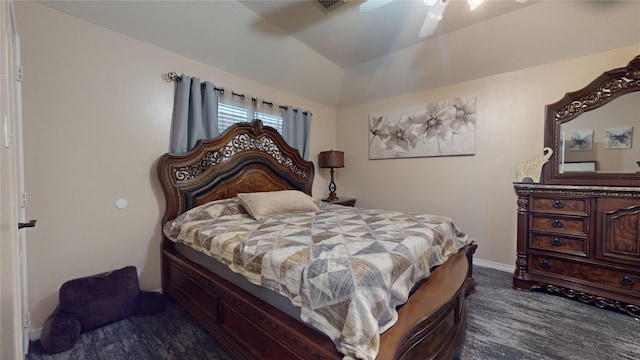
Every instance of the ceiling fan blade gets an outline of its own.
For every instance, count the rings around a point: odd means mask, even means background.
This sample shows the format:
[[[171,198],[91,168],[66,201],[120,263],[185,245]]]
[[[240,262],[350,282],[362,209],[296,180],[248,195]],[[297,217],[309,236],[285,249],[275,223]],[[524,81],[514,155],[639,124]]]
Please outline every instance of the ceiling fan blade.
[[[367,0],[365,1],[359,5],[359,12],[364,13],[371,11],[389,3],[395,1],[393,0]]]
[[[435,31],[440,20],[427,14],[427,15],[419,33],[418,37],[426,37],[432,35]]]
[[[419,37],[426,37],[432,35],[435,31],[439,23],[442,18],[444,11],[448,3],[448,0],[438,0],[430,9],[428,12],[419,34]]]

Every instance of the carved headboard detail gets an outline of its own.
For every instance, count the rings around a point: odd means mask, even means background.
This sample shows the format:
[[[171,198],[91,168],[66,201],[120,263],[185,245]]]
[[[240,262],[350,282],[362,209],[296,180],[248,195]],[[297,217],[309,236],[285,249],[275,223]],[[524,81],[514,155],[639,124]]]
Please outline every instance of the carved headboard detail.
[[[193,149],[187,153],[179,155],[165,153],[158,162],[158,174],[167,202],[167,208],[162,223],[172,220],[179,214],[193,207],[215,200],[233,197],[242,192],[271,191],[293,189],[302,191],[310,195],[314,176],[314,164],[303,159],[297,150],[288,145],[275,129],[263,125],[260,120],[255,120],[250,123],[241,123],[233,125],[217,138],[199,141]]]

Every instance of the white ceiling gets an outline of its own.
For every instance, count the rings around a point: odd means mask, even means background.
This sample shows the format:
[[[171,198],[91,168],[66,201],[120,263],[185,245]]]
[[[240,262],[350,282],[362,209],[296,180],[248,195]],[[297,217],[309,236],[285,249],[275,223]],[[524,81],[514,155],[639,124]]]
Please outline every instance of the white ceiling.
[[[640,44],[640,1],[529,1],[523,4],[512,0],[488,0],[472,13],[464,0],[451,0],[434,35],[426,38],[417,36],[429,8],[420,0],[398,0],[367,13],[358,12],[359,1],[349,1],[329,14],[313,0],[247,1],[243,0],[173,1],[81,1],[37,0],[37,2],[131,37],[169,50],[220,69],[332,107],[348,106],[390,96],[436,87],[634,44]],[[182,69],[166,69],[180,73]]]
[[[255,22],[255,29],[260,31],[262,22],[267,21],[300,41],[345,70],[363,63],[420,43],[428,39],[417,37],[430,7],[421,0],[398,0],[366,13],[359,13],[358,6],[363,1],[349,1],[329,13],[316,1],[254,1],[240,0],[241,3],[262,17]],[[520,9],[535,2],[529,0],[523,4],[513,0],[487,1],[471,13],[466,0],[450,0],[442,20],[433,36],[438,36],[505,13]]]

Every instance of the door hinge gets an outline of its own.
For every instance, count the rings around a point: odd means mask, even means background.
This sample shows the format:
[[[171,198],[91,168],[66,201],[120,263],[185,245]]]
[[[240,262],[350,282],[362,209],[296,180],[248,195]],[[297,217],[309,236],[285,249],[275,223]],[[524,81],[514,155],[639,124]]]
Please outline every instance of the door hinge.
[[[27,193],[23,191],[20,203],[20,207],[22,208],[26,208],[27,206]]]
[[[17,69],[17,81],[19,82],[23,82],[23,70],[22,66],[19,66]]]
[[[30,328],[31,324],[30,323],[30,314],[29,312],[25,312],[24,315],[23,324],[23,328]]]

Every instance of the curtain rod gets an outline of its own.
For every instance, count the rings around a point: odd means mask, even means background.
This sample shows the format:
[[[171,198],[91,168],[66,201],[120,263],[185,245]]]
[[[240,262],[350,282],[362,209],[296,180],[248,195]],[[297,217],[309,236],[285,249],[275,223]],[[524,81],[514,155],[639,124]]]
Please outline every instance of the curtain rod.
[[[163,78],[168,81],[181,82],[182,78],[175,72],[168,72],[167,74],[163,74]],[[269,102],[262,99],[262,103],[267,105],[273,108],[273,102]],[[224,94],[224,88],[219,88],[214,86],[214,90]],[[243,99],[245,98],[245,95],[232,92],[232,95],[240,97]],[[282,109],[288,109],[287,106],[278,105]],[[256,98],[251,98],[252,102],[256,102],[259,100]],[[299,110],[293,109],[295,113]],[[302,113],[306,113],[306,111]],[[206,85],[202,84],[204,86]]]

